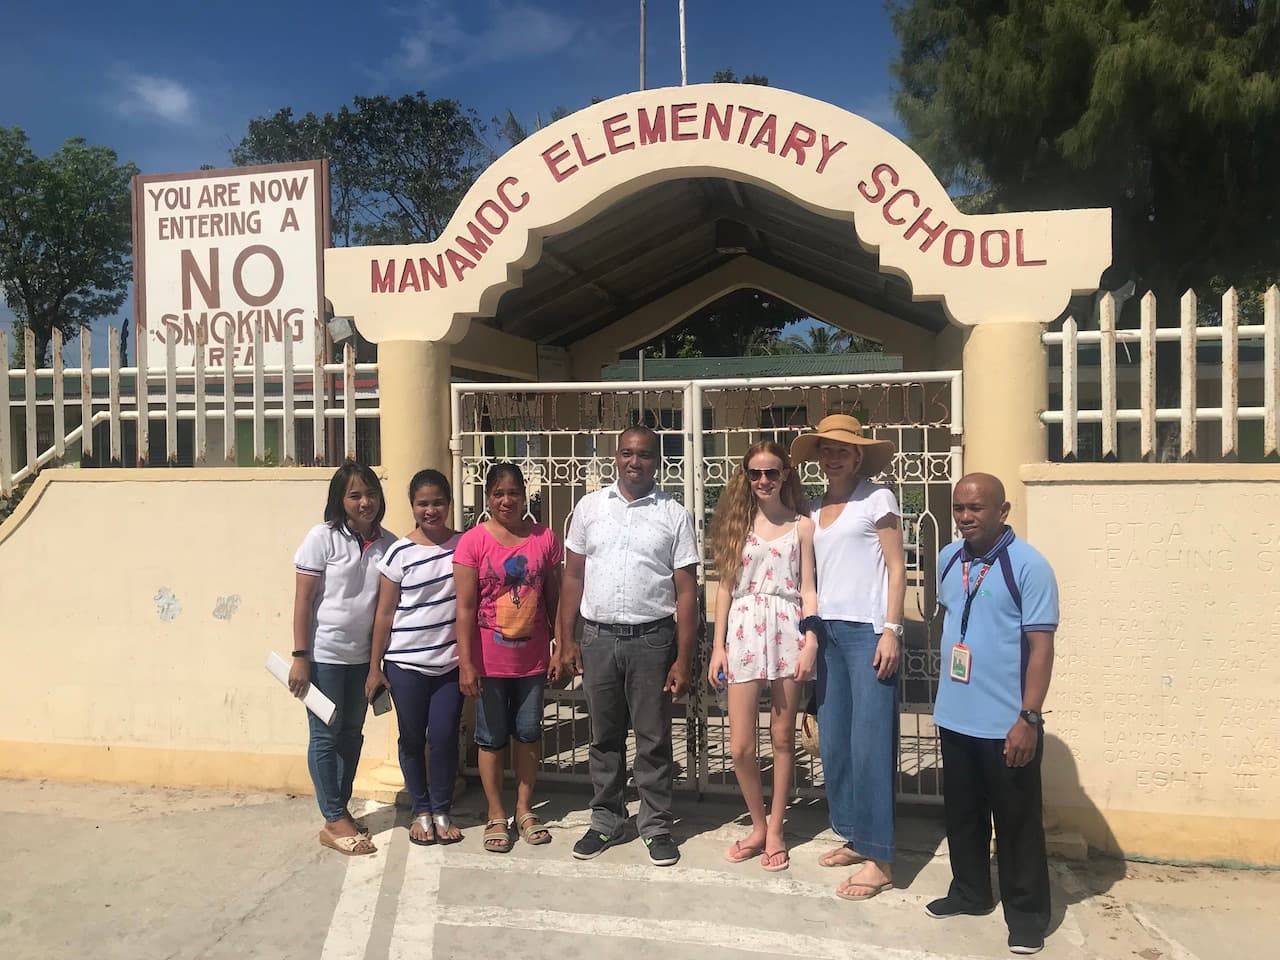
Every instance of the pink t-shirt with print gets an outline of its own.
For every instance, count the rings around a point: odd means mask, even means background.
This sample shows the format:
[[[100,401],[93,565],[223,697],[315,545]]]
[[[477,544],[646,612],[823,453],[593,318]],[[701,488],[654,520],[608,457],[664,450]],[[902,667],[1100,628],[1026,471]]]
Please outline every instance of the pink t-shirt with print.
[[[544,595],[547,572],[557,567],[562,559],[562,548],[554,533],[544,525],[534,524],[528,537],[520,545],[509,547],[500,544],[481,523],[464,533],[458,543],[453,563],[477,569],[478,582],[477,613],[478,628],[472,651],[473,663],[481,677],[524,677],[545,673],[549,661],[551,635]]]

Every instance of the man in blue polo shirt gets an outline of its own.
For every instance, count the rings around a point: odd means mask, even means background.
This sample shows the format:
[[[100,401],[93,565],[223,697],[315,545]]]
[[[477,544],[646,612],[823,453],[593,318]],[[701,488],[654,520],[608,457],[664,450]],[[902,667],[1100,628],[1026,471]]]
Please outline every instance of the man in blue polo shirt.
[[[925,907],[932,918],[987,914],[993,909],[989,862],[992,820],[995,828],[1000,892],[1012,953],[1033,954],[1042,949],[1049,920],[1050,894],[1041,805],[1042,708],[1051,680],[1054,635],[1059,620],[1057,583],[1050,565],[1038,551],[1015,536],[1005,522],[1010,508],[1002,483],[994,476],[976,473],[962,478],[953,492],[953,515],[963,540],[946,546],[939,555],[938,599],[946,611],[941,645],[942,669],[934,716],[943,749],[945,819],[953,878],[948,894]]]

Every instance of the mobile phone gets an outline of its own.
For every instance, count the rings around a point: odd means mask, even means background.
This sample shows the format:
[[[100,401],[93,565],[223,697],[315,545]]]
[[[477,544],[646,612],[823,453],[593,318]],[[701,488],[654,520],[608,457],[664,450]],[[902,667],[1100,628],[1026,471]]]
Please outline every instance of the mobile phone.
[[[388,712],[392,709],[392,700],[389,688],[385,686],[381,686],[376,692],[370,702],[374,715],[379,716]]]

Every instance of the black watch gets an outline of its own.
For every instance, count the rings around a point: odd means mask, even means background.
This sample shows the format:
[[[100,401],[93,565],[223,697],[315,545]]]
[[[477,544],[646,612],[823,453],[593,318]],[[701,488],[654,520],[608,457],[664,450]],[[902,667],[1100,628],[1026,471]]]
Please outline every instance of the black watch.
[[[1043,718],[1041,712],[1034,710],[1022,710],[1019,715],[1021,719],[1025,720],[1028,724],[1034,727],[1043,726]]]

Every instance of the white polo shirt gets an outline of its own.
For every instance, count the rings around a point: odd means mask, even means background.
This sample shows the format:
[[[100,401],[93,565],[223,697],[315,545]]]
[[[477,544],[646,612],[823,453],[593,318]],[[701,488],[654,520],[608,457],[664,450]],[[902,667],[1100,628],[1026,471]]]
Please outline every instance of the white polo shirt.
[[[565,543],[566,548],[586,557],[581,615],[599,623],[636,625],[671,616],[677,611],[673,574],[676,569],[697,564],[700,560],[691,515],[675,500],[655,487],[650,493],[628,503],[615,484],[582,497],[575,509]]]
[[[360,538],[342,526],[335,529],[324,523],[311,528],[295,554],[295,568],[299,573],[320,578],[313,609],[314,629],[311,660],[320,663],[351,665],[368,663],[370,659],[372,631],[381,575],[377,565],[397,538],[384,530],[379,530],[379,538],[362,552]]]

